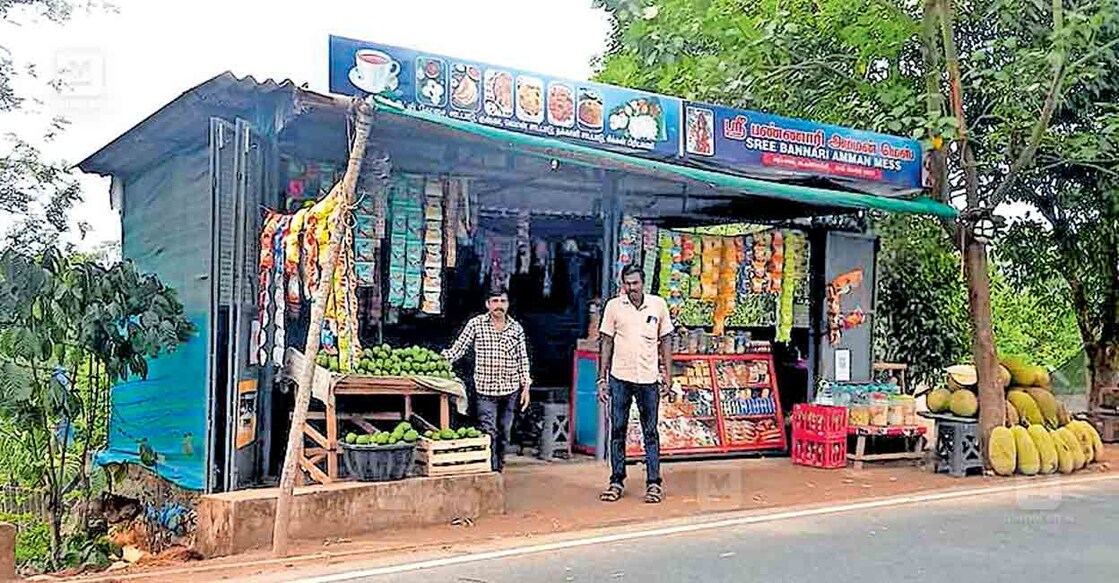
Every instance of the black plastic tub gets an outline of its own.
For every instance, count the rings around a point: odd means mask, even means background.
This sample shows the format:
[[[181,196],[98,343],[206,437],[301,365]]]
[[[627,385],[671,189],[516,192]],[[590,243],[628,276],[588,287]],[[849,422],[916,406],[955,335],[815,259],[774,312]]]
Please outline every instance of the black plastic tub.
[[[368,482],[376,482],[400,480],[407,477],[411,472],[414,459],[414,444],[404,443],[393,445],[356,445],[342,442],[344,463],[350,475],[359,481]]]

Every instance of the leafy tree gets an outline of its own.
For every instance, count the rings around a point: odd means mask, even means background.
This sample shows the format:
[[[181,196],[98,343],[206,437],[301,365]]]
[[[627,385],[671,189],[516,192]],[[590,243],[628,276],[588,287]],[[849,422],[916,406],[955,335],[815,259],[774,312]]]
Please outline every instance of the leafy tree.
[[[45,157],[38,143],[49,143],[68,125],[65,119],[55,118],[49,121],[47,130],[35,142],[11,132],[0,133],[0,219],[5,219],[13,225],[4,234],[5,243],[16,248],[40,250],[58,244],[61,235],[69,229],[69,212],[81,199],[81,190],[73,173],[66,163]],[[86,0],[0,0],[0,29],[40,22],[62,24],[69,20],[75,9],[113,8],[108,3]],[[3,42],[4,35],[0,32],[0,119],[38,113],[31,108],[37,102],[18,93],[15,86],[19,79],[40,80],[39,74],[34,67],[17,62],[12,52]],[[41,80],[56,89],[63,87],[59,79]],[[88,226],[82,222],[79,226],[83,235]]]
[[[911,382],[933,386],[943,380],[943,363],[959,361],[967,355],[970,329],[967,320],[967,299],[960,270],[959,254],[953,252],[944,232],[935,221],[923,217],[889,216],[875,223],[875,231],[882,237],[878,260],[878,282],[875,327],[876,355],[880,360],[908,363]]]
[[[992,219],[993,210],[1006,201],[1036,168],[1040,146],[1062,135],[1050,124],[1057,110],[1071,105],[1066,96],[1095,90],[1114,63],[1119,11],[1114,0],[1045,3],[1034,0],[992,0],[955,4],[947,0],[926,0],[920,4],[881,0],[599,0],[614,18],[615,29],[600,75],[601,80],[654,90],[672,90],[691,98],[708,99],[882,131],[903,132],[925,140],[930,149],[935,196],[966,207],[960,222],[943,224],[963,253],[972,328],[972,352],[980,372],[981,423],[984,435],[1001,422],[1003,397],[995,381],[997,368],[986,239],[974,228]]]
[[[53,249],[34,257],[9,250],[0,256],[0,426],[9,431],[6,447],[19,451],[24,458],[43,462],[28,469],[30,484],[43,486],[47,491],[52,559],[56,567],[64,553],[62,520],[66,513],[65,496],[78,490],[88,505],[91,492],[91,453],[105,444],[111,383],[132,376],[146,377],[148,360],[170,350],[187,339],[192,329],[173,293],[153,276],[139,274],[129,262],[106,268],[90,263],[73,263]]]

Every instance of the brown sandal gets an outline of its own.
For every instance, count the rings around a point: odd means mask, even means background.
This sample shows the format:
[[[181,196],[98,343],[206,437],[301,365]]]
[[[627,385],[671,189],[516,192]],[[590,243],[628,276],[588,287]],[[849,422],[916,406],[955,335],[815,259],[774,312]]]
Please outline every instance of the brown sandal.
[[[621,498],[624,491],[623,487],[618,484],[611,484],[605,491],[600,494],[600,501],[607,502],[616,502]]]
[[[655,504],[663,501],[664,493],[663,487],[657,484],[651,484],[647,487],[644,500],[646,503]]]

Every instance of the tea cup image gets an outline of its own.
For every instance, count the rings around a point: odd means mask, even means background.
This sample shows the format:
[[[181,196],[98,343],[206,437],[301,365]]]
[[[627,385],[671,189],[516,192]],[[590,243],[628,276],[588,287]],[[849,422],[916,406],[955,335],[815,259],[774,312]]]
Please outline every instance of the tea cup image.
[[[384,52],[371,49],[361,49],[355,55],[355,66],[350,75],[351,82],[358,88],[371,93],[379,93],[390,85],[390,81],[399,73],[400,65]]]

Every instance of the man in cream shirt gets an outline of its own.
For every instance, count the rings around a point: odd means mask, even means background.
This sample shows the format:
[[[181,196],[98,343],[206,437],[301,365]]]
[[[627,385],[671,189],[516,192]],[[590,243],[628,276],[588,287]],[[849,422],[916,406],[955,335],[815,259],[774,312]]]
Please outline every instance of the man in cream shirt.
[[[608,301],[604,310],[600,330],[602,337],[598,382],[598,396],[603,403],[609,402],[610,420],[609,450],[612,471],[609,486],[599,497],[604,501],[617,501],[623,494],[626,475],[625,445],[631,404],[636,400],[642,430],[646,462],[646,486],[645,503],[660,503],[664,496],[659,464],[658,410],[661,391],[670,386],[669,368],[671,361],[670,333],[674,330],[665,299],[644,292],[643,272],[639,266],[631,264],[622,270],[623,294]]]

